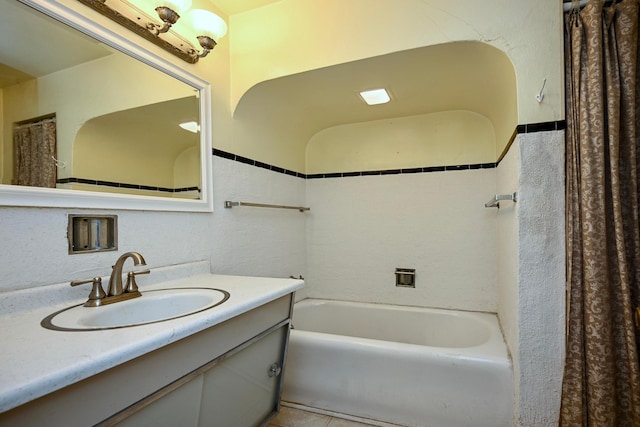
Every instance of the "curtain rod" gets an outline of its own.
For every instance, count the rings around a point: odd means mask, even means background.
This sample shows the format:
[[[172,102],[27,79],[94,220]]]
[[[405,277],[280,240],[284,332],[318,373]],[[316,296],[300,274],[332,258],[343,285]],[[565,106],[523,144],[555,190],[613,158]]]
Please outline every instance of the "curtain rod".
[[[572,1],[565,1],[563,4],[564,13],[565,12],[567,12],[571,10],[572,8]],[[579,3],[579,7],[581,8],[585,6],[588,2],[590,0],[580,0]]]
[[[51,122],[56,123],[56,117],[49,117],[47,118],[39,119],[32,121],[23,122],[15,125],[14,127],[15,129],[19,129],[37,125]]]
[[[563,0],[563,8],[564,12],[567,12],[571,10],[572,6],[572,1],[570,0]],[[579,3],[579,7],[581,8],[585,6],[589,1],[590,0],[580,0]],[[610,1],[605,1],[605,5],[608,5],[621,2],[621,0],[614,0]]]

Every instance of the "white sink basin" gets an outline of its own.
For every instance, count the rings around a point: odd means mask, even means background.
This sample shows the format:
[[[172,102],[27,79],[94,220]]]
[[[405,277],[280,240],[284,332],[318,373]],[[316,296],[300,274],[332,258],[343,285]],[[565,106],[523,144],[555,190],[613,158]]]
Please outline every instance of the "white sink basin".
[[[144,291],[141,297],[97,307],[85,307],[81,305],[70,307],[47,316],[41,323],[44,328],[57,330],[101,330],[136,326],[169,320],[197,313],[212,308],[225,302],[229,297],[229,293],[223,290],[211,288],[173,288],[167,289]]]

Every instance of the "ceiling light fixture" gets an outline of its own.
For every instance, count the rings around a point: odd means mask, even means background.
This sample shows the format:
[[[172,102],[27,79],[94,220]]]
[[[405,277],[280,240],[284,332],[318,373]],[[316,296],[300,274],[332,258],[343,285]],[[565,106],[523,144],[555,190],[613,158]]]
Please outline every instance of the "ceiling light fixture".
[[[377,89],[365,91],[360,92],[360,95],[366,104],[370,105],[374,105],[383,104],[389,102],[391,98],[388,92],[383,88],[381,89]]]
[[[137,0],[77,0],[93,9],[189,63],[197,63],[199,59],[208,55],[218,42],[227,33],[227,24],[222,18],[210,11],[199,9],[189,10],[193,0]],[[155,5],[155,12],[162,23],[157,23],[158,19],[152,17],[153,13],[145,6],[147,2]],[[180,25],[174,26],[180,19]],[[197,50],[202,48],[201,53]]]
[[[195,59],[207,56],[212,49],[217,45],[217,41],[225,35],[227,31],[227,25],[224,20],[214,13],[203,9],[194,9],[189,12],[186,19],[188,24],[191,28],[203,50],[200,52],[192,48],[188,50],[188,54]],[[191,7],[192,0],[156,0],[157,6],[155,10],[160,18],[164,23],[163,25],[153,23],[147,24],[147,29],[157,36],[168,31],[171,27],[180,18],[180,14],[187,10]]]
[[[185,122],[178,124],[181,128],[190,132],[197,133],[200,129],[200,128],[197,122],[193,121],[188,121],[190,122]]]
[[[197,35],[197,39],[200,45],[204,50],[200,53],[194,49],[190,51],[190,54],[200,58],[207,56],[210,51],[217,45],[217,41],[225,35],[227,31],[227,25],[224,20],[217,15],[209,11],[201,9],[195,9],[189,12],[188,19],[189,23]]]

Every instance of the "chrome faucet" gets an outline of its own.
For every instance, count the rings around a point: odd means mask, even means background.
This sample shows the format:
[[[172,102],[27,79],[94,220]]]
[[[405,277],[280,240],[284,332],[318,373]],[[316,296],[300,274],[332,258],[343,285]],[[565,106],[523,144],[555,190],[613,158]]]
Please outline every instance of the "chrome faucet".
[[[107,293],[108,296],[118,296],[123,294],[122,273],[124,263],[129,258],[133,259],[134,265],[146,265],[146,262],[142,255],[137,252],[127,252],[118,258],[118,259],[112,268],[112,272],[110,277],[108,290]],[[138,274],[144,274],[142,271]],[[137,288],[136,290],[133,292],[137,292]]]

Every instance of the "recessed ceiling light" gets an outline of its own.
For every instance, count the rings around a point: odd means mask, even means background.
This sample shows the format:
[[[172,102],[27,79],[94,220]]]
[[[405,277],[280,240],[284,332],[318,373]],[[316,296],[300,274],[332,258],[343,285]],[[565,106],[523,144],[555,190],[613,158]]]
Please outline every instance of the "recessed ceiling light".
[[[191,132],[196,133],[200,130],[198,123],[194,121],[191,121],[189,122],[180,123],[179,126],[184,129]]]
[[[388,93],[385,89],[376,89],[360,92],[360,95],[365,102],[369,105],[373,105],[382,104],[386,103],[390,101],[390,97]]]

